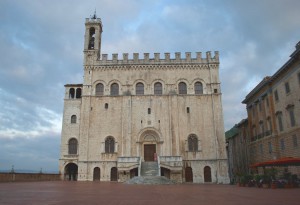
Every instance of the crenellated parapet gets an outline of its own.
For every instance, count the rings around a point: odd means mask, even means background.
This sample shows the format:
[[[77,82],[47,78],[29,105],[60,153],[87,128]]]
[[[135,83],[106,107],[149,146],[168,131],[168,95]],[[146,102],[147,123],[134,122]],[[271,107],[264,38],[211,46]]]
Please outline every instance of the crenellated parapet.
[[[160,53],[154,53],[154,58],[150,58],[150,54],[145,52],[143,58],[140,58],[139,53],[133,53],[133,57],[134,58],[130,59],[128,53],[123,53],[122,59],[121,57],[120,59],[118,54],[112,54],[111,58],[108,58],[108,54],[102,54],[102,58],[100,60],[100,64],[104,65],[121,64],[178,64],[188,63],[191,64],[196,63],[194,64],[209,63],[219,63],[219,52],[215,50],[213,58],[210,51],[209,50],[206,54],[205,58],[202,57],[202,52],[196,52],[196,58],[192,58],[191,56],[191,52],[185,52],[185,58],[182,58],[180,52],[176,52],[175,54],[175,58],[171,58],[169,53],[164,53],[164,58],[160,58]]]
[[[96,24],[100,23],[102,28],[102,23],[101,18],[86,18],[85,21],[86,25],[88,23],[96,23]]]

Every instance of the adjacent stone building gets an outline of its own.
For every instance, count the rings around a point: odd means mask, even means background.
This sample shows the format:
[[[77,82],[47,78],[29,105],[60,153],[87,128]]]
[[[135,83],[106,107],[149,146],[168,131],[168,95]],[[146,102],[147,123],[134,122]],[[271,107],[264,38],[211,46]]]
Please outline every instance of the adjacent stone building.
[[[219,183],[229,183],[225,143],[220,81],[219,76],[219,53],[215,52],[213,56],[207,51],[204,58],[199,51],[194,58],[188,51],[183,59],[180,53],[175,53],[175,58],[171,58],[170,53],[165,53],[163,59],[158,52],[152,57],[146,52],[142,59],[138,53],[134,53],[132,58],[125,52],[121,58],[117,54],[113,54],[111,59],[107,54],[101,54],[101,44],[102,24],[100,19],[95,17],[86,19],[85,26],[84,53],[84,73],[83,84],[65,84],[65,92],[63,122],[61,142],[60,171],[64,179],[86,181],[98,180],[103,181],[118,181],[122,182],[140,174],[142,161],[155,161],[159,167],[160,174],[178,182],[187,182],[202,183],[206,182]]]
[[[296,46],[296,50],[291,54],[290,58],[274,75],[265,77],[245,98],[242,103],[246,104],[248,117],[247,122],[247,128],[249,133],[247,142],[249,163],[248,164],[248,174],[251,168],[253,172],[263,173],[265,167],[272,166],[282,166],[277,170],[284,172],[289,172],[300,175],[300,115],[300,41]],[[229,160],[240,153],[236,152],[229,156]],[[244,144],[236,144],[244,148]],[[239,127],[234,127],[239,129]]]
[[[237,176],[239,176],[243,174],[249,173],[249,141],[250,143],[249,136],[248,121],[247,119],[243,119],[242,121],[237,124],[232,128],[225,133],[227,148],[228,164],[229,170],[229,174],[230,182],[233,183],[237,182]]]

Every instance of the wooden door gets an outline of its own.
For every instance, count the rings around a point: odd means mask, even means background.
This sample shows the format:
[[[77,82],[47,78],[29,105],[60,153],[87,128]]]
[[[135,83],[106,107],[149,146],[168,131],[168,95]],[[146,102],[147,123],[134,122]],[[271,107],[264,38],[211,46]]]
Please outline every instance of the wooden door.
[[[144,160],[147,161],[154,161],[154,155],[156,152],[156,145],[154,144],[145,144],[144,147]]]
[[[208,166],[207,165],[204,169],[204,182],[212,182],[211,175],[211,168]]]
[[[111,168],[111,181],[117,181],[118,179],[118,173],[116,172],[118,172],[116,167],[112,167],[114,168]]]
[[[95,167],[94,169],[93,178],[94,181],[100,181],[100,168],[99,167]]]
[[[188,182],[193,182],[193,175],[192,168],[190,167],[186,167],[185,170],[185,181]]]

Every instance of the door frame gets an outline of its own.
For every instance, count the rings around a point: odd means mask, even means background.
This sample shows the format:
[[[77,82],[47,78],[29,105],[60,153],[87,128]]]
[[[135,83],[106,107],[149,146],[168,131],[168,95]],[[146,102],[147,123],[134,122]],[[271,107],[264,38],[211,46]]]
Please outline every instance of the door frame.
[[[144,143],[143,146],[143,157],[144,161],[146,161],[145,156],[145,147],[147,146],[151,147],[149,146],[155,147],[154,153],[153,152],[152,160],[146,160],[149,161],[155,161],[154,155],[156,152],[157,154],[157,147],[156,143]]]

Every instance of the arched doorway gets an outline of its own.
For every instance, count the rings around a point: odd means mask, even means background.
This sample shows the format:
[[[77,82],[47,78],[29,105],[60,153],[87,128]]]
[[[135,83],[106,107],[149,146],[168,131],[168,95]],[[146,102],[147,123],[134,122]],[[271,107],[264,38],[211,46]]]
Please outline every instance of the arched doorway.
[[[65,168],[65,172],[64,170],[65,176],[65,180],[74,181],[78,180],[77,179],[78,170],[78,166],[74,163],[70,163],[66,165]]]
[[[118,172],[116,167],[112,167],[111,170],[111,181],[117,181],[118,179]]]
[[[131,169],[130,172],[130,178],[132,178],[136,176],[138,176],[138,168],[133,168],[135,169]]]
[[[204,169],[204,182],[212,182],[211,173],[211,168],[209,166],[205,166]]]
[[[95,167],[93,173],[93,181],[100,181],[100,168],[99,167]]]
[[[147,161],[155,161],[155,156],[154,158],[156,151],[156,144],[144,144],[144,160]]]
[[[161,168],[161,176],[163,176],[169,179],[170,179],[170,170],[166,168],[162,167]]]
[[[148,126],[140,131],[138,135],[139,143],[139,148],[138,152],[140,157],[142,157],[143,161],[155,161],[156,159],[156,155],[157,157],[160,153],[161,146],[163,142],[161,139],[161,133],[157,130]]]
[[[188,182],[193,182],[193,172],[191,167],[186,167],[185,170],[185,181]]]

